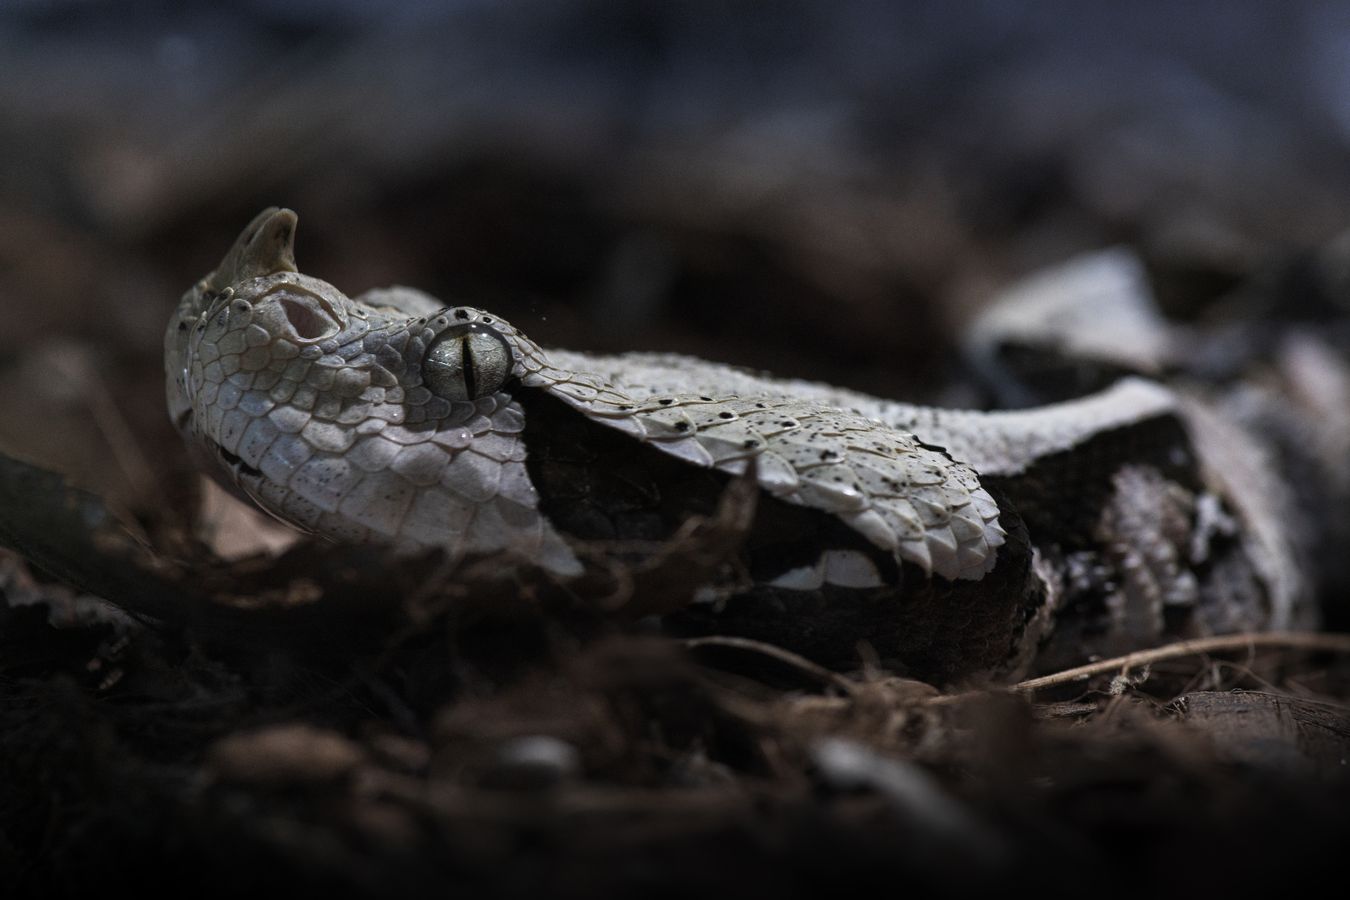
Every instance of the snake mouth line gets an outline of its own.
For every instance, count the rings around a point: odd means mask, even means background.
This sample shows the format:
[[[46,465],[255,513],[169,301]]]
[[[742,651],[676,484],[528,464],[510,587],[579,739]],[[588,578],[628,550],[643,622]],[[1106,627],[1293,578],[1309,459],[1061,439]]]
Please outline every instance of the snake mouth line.
[[[226,464],[238,473],[255,477],[262,477],[262,471],[249,464],[236,454],[226,449],[216,442],[208,439],[206,443],[220,458]]]

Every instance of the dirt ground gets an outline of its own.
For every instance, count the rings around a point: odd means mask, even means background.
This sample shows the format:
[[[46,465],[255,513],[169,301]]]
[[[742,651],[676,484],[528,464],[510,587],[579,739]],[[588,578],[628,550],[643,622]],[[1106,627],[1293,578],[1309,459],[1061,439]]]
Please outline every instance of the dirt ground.
[[[1336,2],[1136,4],[1115,13],[1053,2],[1013,13],[1000,5],[830,4],[535,2],[454,5],[330,3],[92,3],[46,0],[0,10],[0,544],[0,714],[0,882],[9,897],[104,892],[130,885],[233,895],[260,887],[324,889],[357,896],[664,896],[737,892],[786,897],[873,889],[959,895],[1008,890],[1119,896],[1291,892],[1319,877],[1345,884],[1350,790],[1350,608],[1338,589],[1321,598],[1327,631],[1308,639],[1205,647],[1050,685],[921,684],[875,668],[865,646],[853,671],[832,673],[767,645],[665,638],[632,611],[648,599],[622,578],[590,595],[487,562],[460,570],[301,542],[225,497],[193,471],[163,408],[162,331],[172,306],[263,206],[297,209],[299,265],[350,292],[396,282],[497,311],[543,344],[584,350],[670,349],[922,402],[976,405],[986,400],[956,351],[964,326],[1002,285],[1082,250],[1122,244],[1141,254],[1167,313],[1190,323],[1254,317],[1315,328],[1342,350],[1350,344],[1349,18]]]

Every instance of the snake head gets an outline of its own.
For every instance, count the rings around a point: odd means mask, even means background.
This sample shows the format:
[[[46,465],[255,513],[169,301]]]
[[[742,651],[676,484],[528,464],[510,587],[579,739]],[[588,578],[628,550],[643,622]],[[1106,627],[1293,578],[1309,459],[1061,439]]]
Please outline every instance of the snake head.
[[[509,392],[532,345],[500,319],[468,307],[449,307],[405,287],[373,291],[353,300],[328,282],[297,272],[292,251],[296,218],[289,210],[271,209],[254,218],[216,269],[186,292],[166,333],[166,374],[170,413],[199,463],[222,483],[287,523],[334,539],[384,542],[413,549],[442,548],[454,554],[518,551],[555,572],[575,573],[579,563],[537,509],[538,498],[524,467],[523,412]]]

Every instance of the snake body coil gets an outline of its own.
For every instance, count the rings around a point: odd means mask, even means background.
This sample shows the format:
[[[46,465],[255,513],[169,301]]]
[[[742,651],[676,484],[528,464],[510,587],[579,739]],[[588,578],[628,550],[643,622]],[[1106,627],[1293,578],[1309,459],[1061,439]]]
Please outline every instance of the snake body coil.
[[[1065,660],[1158,642],[1170,636],[1288,625],[1307,609],[1293,546],[1261,522],[1288,502],[1275,480],[1232,477],[1245,464],[1259,472],[1261,448],[1161,383],[1130,377],[1092,396],[1024,411],[986,413],[914,407],[816,383],[780,380],[701,360],[662,354],[595,355],[542,349],[510,324],[477,308],[443,305],[416,291],[393,287],[349,299],[330,284],[298,273],[292,256],[295,214],[272,208],[253,220],[217,270],[186,293],[165,333],[169,413],[212,472],[284,522],[338,541],[382,541],[409,548],[442,548],[453,557],[510,552],[565,579],[582,573],[578,541],[662,541],[692,514],[710,513],[729,479],[750,472],[762,492],[736,584],[671,619],[673,627],[730,631],[778,640],[828,661],[846,661],[864,638],[900,668],[938,678],[1025,671],[1035,660]]]

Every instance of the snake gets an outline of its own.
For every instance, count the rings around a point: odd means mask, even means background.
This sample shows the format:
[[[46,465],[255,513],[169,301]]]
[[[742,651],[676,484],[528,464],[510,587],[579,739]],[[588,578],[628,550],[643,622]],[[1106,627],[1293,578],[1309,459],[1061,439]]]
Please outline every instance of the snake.
[[[379,288],[354,297],[297,269],[294,252],[297,215],[271,207],[252,220],[216,268],[184,293],[165,330],[166,406],[194,457],[211,475],[279,520],[326,540],[445,552],[451,561],[502,555],[564,581],[584,576],[590,545],[658,547],[694,516],[709,516],[737,478],[754,483],[755,513],[725,578],[705,585],[663,622],[676,633],[729,633],[775,642],[834,665],[857,659],[863,642],[896,670],[934,679],[1006,676],[1189,636],[1293,626],[1309,618],[1309,591],[1296,542],[1280,526],[1292,501],[1257,437],[1163,380],[1129,373],[1085,395],[1020,409],[971,410],[923,406],[671,353],[596,354],[543,348],[501,317],[473,306],[449,305],[410,287]]]

